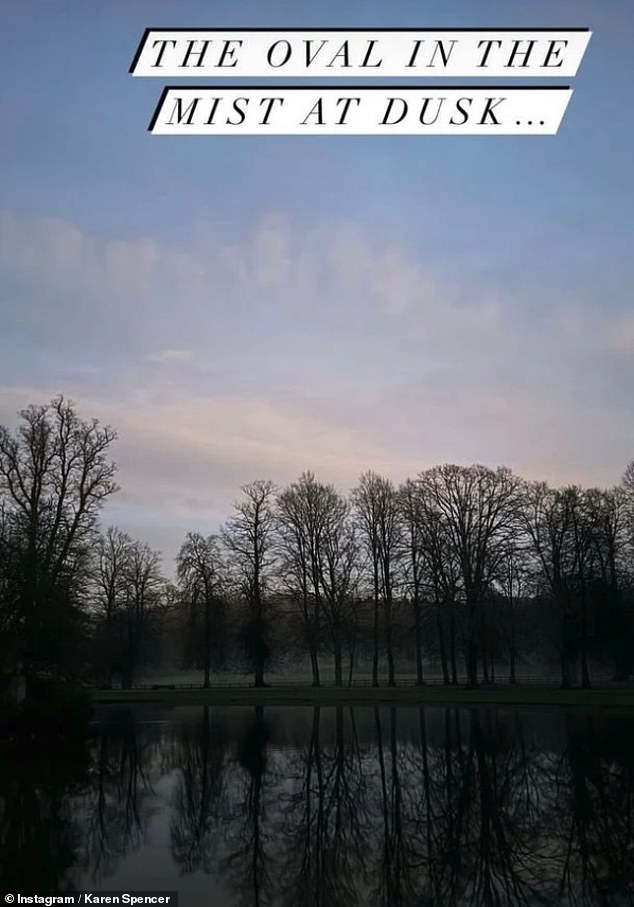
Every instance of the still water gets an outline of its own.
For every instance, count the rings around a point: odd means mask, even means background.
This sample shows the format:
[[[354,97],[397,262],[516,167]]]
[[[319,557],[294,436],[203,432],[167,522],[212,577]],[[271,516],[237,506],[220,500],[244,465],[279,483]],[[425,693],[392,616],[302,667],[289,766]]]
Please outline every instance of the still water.
[[[100,708],[82,740],[0,766],[0,865],[4,891],[45,892],[165,889],[178,891],[180,907],[292,907],[457,907],[461,905],[634,905],[634,715],[613,712],[390,708],[174,708]]]

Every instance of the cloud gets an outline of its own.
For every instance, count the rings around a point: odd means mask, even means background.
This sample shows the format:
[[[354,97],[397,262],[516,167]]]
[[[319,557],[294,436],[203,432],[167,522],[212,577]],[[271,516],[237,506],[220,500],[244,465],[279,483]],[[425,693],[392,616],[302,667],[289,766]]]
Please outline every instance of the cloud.
[[[0,216],[0,298],[9,328],[0,342],[0,422],[12,421],[15,410],[61,391],[76,399],[83,413],[113,424],[121,434],[117,449],[123,490],[112,512],[132,527],[146,526],[149,541],[177,540],[188,520],[202,528],[226,516],[241,484],[263,475],[283,484],[309,468],[346,490],[367,467],[385,472],[398,481],[434,462],[503,462],[533,478],[606,484],[617,480],[634,447],[626,414],[632,409],[634,322],[631,315],[544,299],[538,316],[520,297],[503,296],[495,285],[466,286],[460,279],[459,262],[451,275],[436,272],[420,251],[390,241],[355,223],[315,224],[301,231],[282,214],[274,214],[227,243],[209,225],[179,244],[152,237],[100,237],[59,219],[4,212]]]
[[[155,363],[179,362],[191,360],[194,354],[189,350],[165,349],[147,353],[144,357],[145,361]]]
[[[362,468],[372,467],[383,470],[396,467],[400,474],[410,464],[362,430],[343,425],[334,412],[332,418],[319,418],[297,404],[280,402],[263,397],[200,397],[183,393],[167,398],[148,387],[114,398],[108,395],[90,396],[67,389],[81,413],[116,427],[119,437],[113,449],[122,489],[105,512],[106,523],[123,517],[125,528],[142,525],[153,544],[172,530],[170,552],[178,544],[179,530],[188,523],[213,528],[227,516],[239,494],[240,486],[258,477],[271,478],[282,486],[310,467],[345,491],[354,484]],[[27,402],[45,402],[51,394],[51,388],[32,386],[0,386],[0,424],[15,424],[15,412]]]
[[[289,280],[292,264],[290,254],[290,242],[289,231],[283,220],[279,218],[272,218],[261,225],[256,234],[254,243],[255,273],[256,281],[263,286],[285,286]]]

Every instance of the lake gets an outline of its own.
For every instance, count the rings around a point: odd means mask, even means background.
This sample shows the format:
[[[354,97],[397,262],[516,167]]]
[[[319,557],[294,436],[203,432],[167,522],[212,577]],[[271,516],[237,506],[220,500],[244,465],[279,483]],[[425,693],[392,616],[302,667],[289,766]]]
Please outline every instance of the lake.
[[[0,782],[1,869],[4,890],[28,892],[177,890],[180,907],[292,907],[457,907],[461,905],[629,905],[634,903],[634,715],[613,711],[410,708],[155,708],[99,707],[85,733],[72,742],[18,757],[3,754]]]

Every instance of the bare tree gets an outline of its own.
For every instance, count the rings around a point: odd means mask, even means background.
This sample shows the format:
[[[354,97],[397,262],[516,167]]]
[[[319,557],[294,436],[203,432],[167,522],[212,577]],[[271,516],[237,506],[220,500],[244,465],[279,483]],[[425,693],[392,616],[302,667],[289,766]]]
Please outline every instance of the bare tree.
[[[163,603],[164,581],[160,571],[160,555],[145,543],[134,541],[130,547],[126,573],[127,592],[124,616],[124,640],[121,671],[122,685],[127,688],[132,686],[145,653],[159,622],[158,618]]]
[[[371,570],[374,605],[373,637],[374,645],[372,679],[373,686],[378,686],[380,603],[383,611],[385,645],[388,664],[388,682],[390,686],[395,685],[395,676],[393,636],[394,579],[395,567],[401,539],[397,496],[391,481],[373,472],[367,472],[361,476],[358,486],[351,493],[358,520],[361,540],[368,556]]]
[[[350,625],[356,622],[356,612],[354,608],[354,601],[358,579],[358,548],[354,527],[349,517],[350,508],[347,501],[330,488],[329,501],[329,513],[324,529],[319,561],[320,565],[320,580],[323,591],[324,612],[335,663],[335,684],[340,687],[343,683],[343,651],[344,639],[354,632],[355,627]],[[353,657],[351,652],[351,665]]]
[[[436,505],[433,490],[420,483],[416,483],[416,509],[413,515],[416,519],[421,548],[425,596],[433,606],[444,682],[456,685],[458,681],[457,660],[458,626],[457,615],[457,602],[461,595],[460,565],[446,516],[441,513]]]
[[[275,485],[267,480],[258,480],[242,487],[243,500],[235,505],[235,515],[229,519],[222,531],[222,539],[231,558],[236,577],[237,584],[248,610],[248,619],[243,631],[243,637],[249,657],[254,669],[256,687],[264,687],[264,672],[270,653],[267,637],[266,593],[272,567],[275,561],[274,542],[274,533],[276,522],[274,507],[276,491]]]
[[[224,613],[223,590],[224,580],[219,537],[214,535],[205,538],[198,533],[188,533],[177,557],[177,570],[182,589],[190,605],[190,627],[196,635],[200,622],[198,613],[202,610],[202,638],[203,688],[210,688],[210,674],[213,656],[222,664],[224,645]]]
[[[0,672],[10,673],[15,672],[20,660],[21,603],[21,576],[23,539],[12,513],[7,507],[4,501],[0,501],[0,637],[3,643],[0,653]]]
[[[293,598],[298,605],[310,657],[314,686],[320,686],[320,675],[318,658],[323,616],[320,558],[329,499],[333,490],[317,481],[311,472],[304,472],[297,482],[291,484],[278,495],[276,513],[278,523],[282,573]]]
[[[543,581],[557,608],[559,620],[559,632],[558,645],[563,689],[572,686],[572,674],[579,643],[574,620],[574,602],[575,568],[574,509],[576,505],[576,493],[566,489],[559,490],[551,489],[545,482],[535,482],[526,484],[523,513],[525,526],[540,564]]]
[[[632,670],[632,633],[628,621],[625,597],[628,580],[629,557],[632,528],[627,487],[619,486],[611,489],[589,489],[586,493],[586,502],[591,523],[591,539],[596,571],[593,586],[594,600],[599,603],[599,612],[595,617],[602,638],[607,640],[614,663],[614,680],[627,680]]]
[[[99,538],[96,548],[94,574],[94,601],[102,676],[109,687],[112,683],[113,675],[120,667],[122,643],[121,636],[122,623],[121,616],[127,606],[130,557],[133,540],[128,534],[115,527],[111,527]]]
[[[131,687],[143,662],[148,660],[153,649],[157,649],[165,613],[173,608],[173,587],[163,579],[160,568],[160,555],[146,544],[133,538],[118,528],[112,526],[97,541],[94,561],[92,605],[95,622],[96,640],[102,678],[111,685],[114,673],[119,673],[123,687]]]
[[[527,545],[522,543],[522,539],[514,536],[509,541],[502,554],[497,573],[496,581],[505,602],[506,619],[505,624],[508,629],[509,679],[510,684],[516,684],[516,668],[518,651],[516,617],[518,607],[527,590],[530,572],[529,550]]]
[[[477,639],[482,636],[482,601],[488,590],[506,543],[516,528],[519,480],[508,469],[501,467],[494,470],[481,465],[467,467],[444,465],[422,472],[418,481],[431,510],[439,514],[447,529],[448,535],[459,565],[466,612],[467,671],[470,686],[478,686],[478,662]]]
[[[622,486],[628,496],[634,496],[634,460],[627,465],[622,478]]]
[[[424,684],[422,651],[423,637],[423,605],[425,565],[421,527],[423,521],[417,485],[409,478],[399,489],[398,498],[404,533],[404,546],[407,552],[405,569],[406,585],[413,610],[415,641],[415,653],[417,685]]]
[[[28,407],[20,412],[21,423],[16,432],[0,425],[0,492],[11,515],[15,531],[21,538],[19,590],[20,636],[21,659],[25,675],[31,673],[37,666],[59,660],[54,651],[52,630],[69,626],[65,622],[70,613],[69,588],[87,564],[89,548],[95,532],[97,517],[104,501],[117,490],[114,477],[117,468],[108,456],[116,434],[111,428],[100,426],[98,420],[82,421],[73,403],[60,396],[45,405]],[[54,619],[50,612],[53,604],[58,606]]]
[[[572,499],[572,526],[576,572],[577,598],[579,610],[581,670],[582,676],[582,687],[588,689],[591,685],[588,662],[588,631],[589,615],[588,588],[592,570],[591,560],[594,552],[592,543],[593,539],[593,530],[588,499],[585,492],[577,486],[572,486],[567,490]]]

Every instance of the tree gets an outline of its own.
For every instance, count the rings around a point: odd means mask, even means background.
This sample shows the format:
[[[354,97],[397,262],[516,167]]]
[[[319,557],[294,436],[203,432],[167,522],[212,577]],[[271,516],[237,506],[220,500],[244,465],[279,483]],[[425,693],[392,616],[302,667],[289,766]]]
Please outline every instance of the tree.
[[[94,573],[95,590],[94,595],[97,640],[100,674],[108,686],[112,686],[113,674],[121,668],[123,614],[127,605],[130,556],[133,540],[128,534],[115,527],[110,527],[99,539],[96,549]]]
[[[0,501],[0,638],[4,641],[0,655],[0,673],[10,674],[19,666],[19,655],[21,620],[20,604],[22,544],[22,537],[18,530],[13,512],[8,511],[4,501]]]
[[[93,571],[94,593],[93,597],[96,622],[96,635],[102,677],[110,684],[115,673],[119,673],[123,688],[132,687],[143,661],[147,662],[161,629],[161,619],[167,603],[166,593],[169,589],[160,572],[160,555],[146,544],[113,526],[98,540]]]
[[[300,613],[310,658],[314,686],[320,686],[319,658],[318,659],[323,617],[322,613],[321,554],[329,501],[335,489],[317,482],[312,472],[306,472],[277,496],[276,509],[282,574]]]
[[[593,548],[592,544],[593,532],[587,494],[577,486],[572,486],[567,490],[572,500],[572,526],[576,572],[576,584],[580,629],[580,646],[582,681],[582,687],[587,689],[591,686],[588,663],[588,612],[589,608],[588,597],[588,587],[592,572],[592,564]]]
[[[372,680],[373,686],[378,686],[379,636],[380,618],[379,606],[382,602],[385,643],[388,665],[388,682],[391,687],[395,684],[393,633],[394,582],[395,564],[401,542],[397,497],[392,483],[387,479],[371,471],[362,475],[358,485],[352,492],[352,498],[358,520],[361,538],[368,557],[371,571],[374,606],[373,638],[374,644]]]
[[[354,527],[349,517],[350,508],[346,500],[329,487],[328,492],[328,514],[324,527],[322,542],[319,553],[320,581],[323,592],[324,612],[335,663],[335,684],[340,687],[343,683],[343,644],[345,638],[354,638],[354,627],[349,626],[356,620],[353,604],[357,582],[358,547]],[[351,664],[353,656],[351,651]]]
[[[518,650],[517,639],[516,612],[527,587],[529,572],[528,546],[516,537],[512,537],[502,553],[496,578],[496,583],[499,587],[505,602],[505,612],[506,618],[504,622],[507,633],[507,637],[509,657],[509,684],[516,684],[516,667]]]
[[[160,571],[160,554],[152,549],[145,543],[134,541],[130,548],[126,572],[127,592],[124,616],[125,624],[125,631],[122,656],[122,686],[128,689],[132,686],[144,657],[148,655],[148,650],[155,634],[159,631],[165,583]]]
[[[482,633],[483,603],[508,540],[516,531],[519,481],[506,467],[491,469],[482,465],[463,467],[454,464],[435,467],[420,474],[418,481],[431,514],[437,514],[445,526],[451,546],[458,562],[466,615],[467,672],[470,686],[478,686],[478,637],[486,639],[486,634]]]
[[[201,645],[197,654],[201,655],[204,674],[203,687],[209,689],[211,665],[215,655],[216,663],[224,663],[224,604],[222,595],[224,580],[219,537],[213,534],[206,538],[198,533],[188,533],[177,557],[177,572],[181,587],[190,605],[190,628],[197,637],[202,622]]]
[[[415,488],[416,508],[412,514],[417,521],[417,533],[420,543],[425,596],[433,604],[444,683],[457,684],[457,605],[461,588],[459,559],[453,543],[447,517],[441,513],[436,505],[433,490],[417,482]],[[447,623],[449,640],[446,635]],[[451,682],[449,671],[451,667]]]
[[[423,633],[422,629],[423,623],[424,554],[421,526],[422,522],[421,507],[416,484],[409,478],[399,489],[398,500],[404,533],[404,545],[406,549],[405,570],[406,588],[408,589],[414,617],[415,653],[417,685],[421,686],[424,682],[422,653]]]
[[[592,581],[593,597],[598,606],[595,618],[595,627],[600,639],[608,644],[614,665],[614,680],[623,681],[629,678],[632,668],[632,625],[627,613],[626,594],[628,583],[628,568],[629,540],[632,530],[630,519],[627,484],[606,490],[589,489],[585,496],[591,523],[591,542],[595,565],[595,575]]]
[[[77,598],[72,594],[87,570],[90,547],[95,535],[98,515],[105,500],[118,489],[115,481],[116,465],[108,458],[116,433],[109,427],[102,427],[96,419],[85,421],[80,418],[73,403],[59,396],[46,405],[28,407],[20,412],[21,423],[15,432],[0,425],[0,493],[9,527],[14,568],[17,656],[27,677],[40,667],[67,670],[69,633],[76,627]]]
[[[575,489],[551,489],[545,482],[533,482],[525,485],[523,515],[524,525],[540,564],[542,579],[557,609],[559,622],[558,645],[560,659],[562,688],[569,688],[572,684],[572,674],[579,648],[578,627],[575,620],[575,590],[578,547],[575,543],[575,518],[574,511],[577,504],[577,493]]]
[[[242,487],[243,500],[235,504],[235,515],[229,519],[222,531],[223,542],[231,558],[237,585],[247,609],[248,618],[242,632],[242,636],[248,656],[254,670],[256,688],[264,686],[264,670],[270,655],[267,620],[267,583],[275,560],[274,547],[274,531],[276,523],[274,508],[276,489],[274,484],[267,480],[257,480]]]

